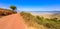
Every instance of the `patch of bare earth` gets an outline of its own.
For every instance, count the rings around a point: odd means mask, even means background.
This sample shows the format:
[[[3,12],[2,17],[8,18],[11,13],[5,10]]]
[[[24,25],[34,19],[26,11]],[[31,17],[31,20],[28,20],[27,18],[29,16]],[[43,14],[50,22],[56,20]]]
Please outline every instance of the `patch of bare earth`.
[[[24,22],[21,16],[19,15],[21,14],[14,14],[0,18],[0,29],[26,29]]]

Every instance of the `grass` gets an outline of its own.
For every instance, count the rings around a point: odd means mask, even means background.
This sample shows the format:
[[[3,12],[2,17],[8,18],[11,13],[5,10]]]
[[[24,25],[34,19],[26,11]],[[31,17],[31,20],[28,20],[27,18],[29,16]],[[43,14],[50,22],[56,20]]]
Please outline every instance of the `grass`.
[[[56,18],[50,19],[46,18],[48,19],[45,18],[41,20],[42,19],[37,19],[41,21],[36,21],[38,22],[36,23],[40,22],[38,23],[41,24],[49,28],[54,29],[60,29],[60,22],[59,24],[60,21]]]
[[[22,15],[25,20],[26,23],[27,21],[30,25],[30,26],[34,26],[35,22],[36,23],[40,25],[44,25],[43,26],[48,28],[51,29],[60,29],[60,20],[57,18],[53,18],[51,19],[38,16],[35,16],[30,13],[24,12],[19,13],[21,14],[21,17]],[[32,24],[33,25],[31,25],[31,24]]]

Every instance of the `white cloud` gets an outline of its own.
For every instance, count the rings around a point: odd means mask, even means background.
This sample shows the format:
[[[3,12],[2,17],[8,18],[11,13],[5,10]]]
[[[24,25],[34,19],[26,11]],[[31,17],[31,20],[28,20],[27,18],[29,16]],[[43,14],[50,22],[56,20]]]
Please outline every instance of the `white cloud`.
[[[41,6],[37,7],[32,7],[34,6],[30,7],[25,7],[21,6],[17,5],[19,6],[15,5],[17,6],[17,11],[60,11],[60,6],[55,5],[57,6],[43,6],[39,7]],[[11,5],[7,4],[0,4],[0,8],[4,8],[9,9],[9,6]]]
[[[17,10],[22,11],[60,11],[60,7],[30,7],[26,8],[22,7],[24,8],[21,7]]]

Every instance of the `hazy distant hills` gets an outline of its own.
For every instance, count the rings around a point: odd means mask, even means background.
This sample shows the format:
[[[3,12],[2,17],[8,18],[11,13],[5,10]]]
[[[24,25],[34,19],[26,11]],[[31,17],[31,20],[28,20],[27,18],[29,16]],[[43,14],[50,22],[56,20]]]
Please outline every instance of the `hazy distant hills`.
[[[34,15],[43,16],[45,18],[55,18],[55,17],[60,19],[60,11],[44,11],[46,12],[43,11],[41,12],[30,12]]]

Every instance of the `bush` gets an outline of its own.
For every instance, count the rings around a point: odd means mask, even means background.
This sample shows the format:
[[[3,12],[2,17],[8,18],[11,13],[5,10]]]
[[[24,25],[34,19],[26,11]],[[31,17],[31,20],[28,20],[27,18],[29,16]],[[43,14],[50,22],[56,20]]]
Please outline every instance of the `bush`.
[[[50,20],[57,22],[58,18],[53,18]]]
[[[48,28],[53,29],[60,29],[60,20],[59,22],[58,18],[54,18],[50,19],[46,18],[43,18],[39,16],[36,16],[37,20],[37,23],[43,25]]]

